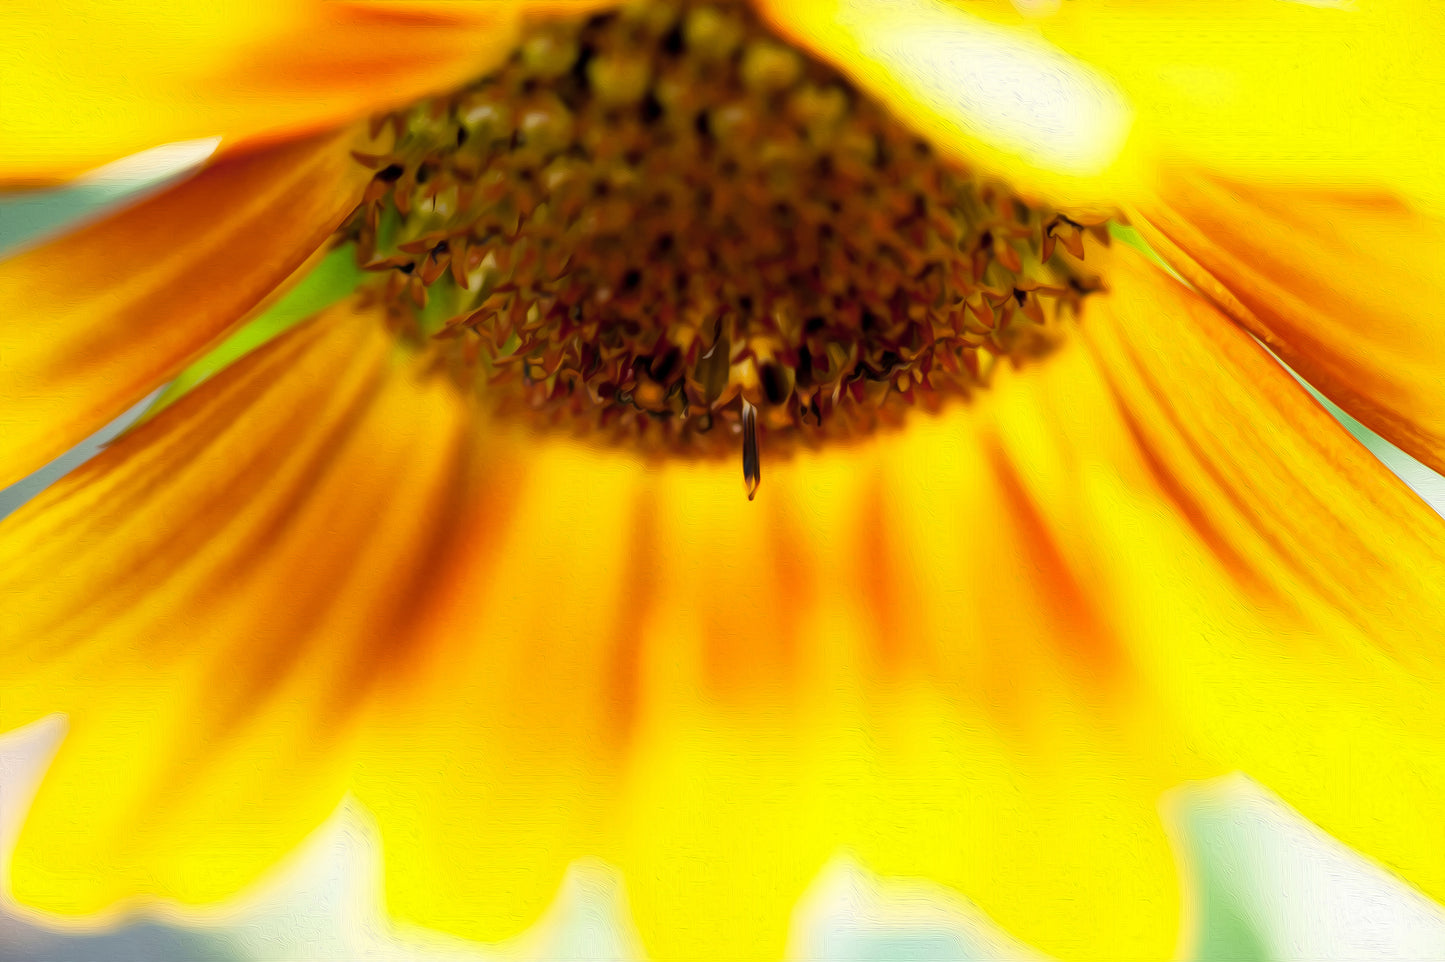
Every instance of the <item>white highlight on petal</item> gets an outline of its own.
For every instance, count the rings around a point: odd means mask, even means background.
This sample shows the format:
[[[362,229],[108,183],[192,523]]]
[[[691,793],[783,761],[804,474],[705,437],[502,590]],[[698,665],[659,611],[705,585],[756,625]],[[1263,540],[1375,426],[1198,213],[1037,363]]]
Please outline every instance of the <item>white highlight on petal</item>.
[[[111,162],[63,185],[49,189],[0,192],[0,257],[9,257],[124,209],[198,172],[213,155],[221,140],[214,137],[163,145]]]
[[[205,909],[160,905],[127,916],[82,922],[50,919],[17,906],[9,894],[9,857],[39,781],[66,732],[64,716],[54,715],[0,737],[0,959],[112,962],[119,958],[144,958],[153,962],[309,962],[520,962],[525,959],[612,962],[643,958],[618,872],[592,860],[573,864],[555,901],[538,924],[512,941],[484,946],[388,920],[383,901],[381,836],[371,815],[351,798],[262,883],[226,904]],[[1240,774],[1181,787],[1167,794],[1161,805],[1185,874],[1186,920],[1178,958],[1211,962],[1243,956],[1287,960],[1417,960],[1445,958],[1445,910],[1378,865],[1321,831],[1267,790]],[[823,870],[796,909],[786,957],[797,962],[891,958],[1051,962],[1048,957],[1008,934],[964,898],[926,881],[880,879],[848,857],[838,857]]]
[[[1172,790],[1161,804],[1185,873],[1186,914],[1178,956],[1205,960],[1225,957],[1244,935],[1261,957],[1282,961],[1337,962],[1445,959],[1445,910],[1381,866],[1328,835],[1256,782],[1239,774]]]
[[[13,731],[0,734],[0,907],[8,897],[11,854],[18,837],[23,819],[39,787],[41,777],[67,731],[65,717],[57,713]]]
[[[221,142],[221,137],[210,137],[158,146],[117,160],[95,169],[77,179],[77,184],[114,185],[135,189],[165,181],[199,166],[211,157]]]
[[[1062,5],[1062,0],[1012,0],[1012,4],[1018,11],[1026,16],[1040,18],[1048,16],[1058,12]]]
[[[937,117],[959,124],[963,134],[1017,155],[1034,167],[1082,177],[1102,173],[1120,155],[1132,124],[1132,112],[1122,91],[1107,77],[1039,38],[978,19],[938,0],[849,0],[841,5],[837,17],[856,31],[866,56],[886,61],[913,94],[922,98]]]
[[[819,960],[909,959],[988,960],[992,962],[1049,962],[1050,958],[1008,934],[973,904],[944,887],[923,881],[880,879],[849,857],[838,857],[829,864],[805,894],[796,910],[786,958],[800,962]]]
[[[495,945],[484,945],[395,922],[387,916],[383,895],[383,861],[380,832],[369,811],[350,798],[293,853],[250,890],[225,903],[203,908],[160,903],[141,911],[82,920],[52,918],[17,905],[9,893],[9,857],[37,787],[65,733],[65,719],[58,714],[0,737],[0,955],[0,959],[106,962],[123,957],[156,962],[368,962],[521,962],[525,960],[575,960],[579,962],[624,962],[645,956],[630,917],[619,873],[599,863],[584,860],[571,866],[552,905],[538,923],[517,937]]]

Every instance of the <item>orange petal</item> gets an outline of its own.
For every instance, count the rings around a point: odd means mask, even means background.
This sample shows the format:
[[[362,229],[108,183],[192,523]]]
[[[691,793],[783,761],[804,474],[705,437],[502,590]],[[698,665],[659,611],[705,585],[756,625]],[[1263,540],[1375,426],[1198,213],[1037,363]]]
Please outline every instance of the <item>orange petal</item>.
[[[257,0],[239,5],[180,0],[121,5],[102,0],[27,0],[6,5],[6,32],[0,42],[0,144],[0,182],[52,182],[137,151],[170,142],[221,135],[227,146],[257,139],[272,140],[326,129],[461,83],[487,70],[510,50],[515,32],[516,5],[506,0],[410,0],[404,3],[369,0]]]
[[[16,895],[51,910],[85,914],[137,893],[200,902],[232,893],[276,860],[335,808],[345,788],[357,710],[407,632],[410,613],[424,601],[428,557],[446,540],[451,497],[470,435],[465,410],[454,390],[397,363],[391,339],[378,320],[342,307],[276,341],[216,377],[126,437],[9,519],[0,533],[0,608],[8,624],[1,649],[9,666],[0,685],[0,728],[60,709],[70,713],[70,730],[21,836],[12,871]]]
[[[294,272],[351,211],[371,174],[348,155],[357,135],[349,131],[224,158],[200,174],[107,219],[0,263],[0,481],[1,486],[23,476],[114,418],[193,359]]]
[[[1387,197],[1336,190],[1240,184],[1194,169],[1172,168],[1159,178],[1157,198],[1135,213],[1136,225],[1166,260],[1327,396],[1384,437],[1438,471],[1445,470],[1445,282],[1445,219],[1429,216]]]

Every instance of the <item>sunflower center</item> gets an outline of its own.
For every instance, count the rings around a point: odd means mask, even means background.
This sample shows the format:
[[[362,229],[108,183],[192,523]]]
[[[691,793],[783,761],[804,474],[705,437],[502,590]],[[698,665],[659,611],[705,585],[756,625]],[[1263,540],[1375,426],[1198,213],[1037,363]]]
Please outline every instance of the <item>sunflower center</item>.
[[[743,451],[750,490],[756,484],[759,434],[771,452],[853,438],[899,422],[911,405],[934,408],[983,386],[996,362],[1040,356],[1058,342],[1061,311],[1075,311],[1092,284],[1079,270],[1084,227],[952,164],[829,66],[777,38],[743,4],[649,0],[590,20],[535,23],[507,64],[466,88],[380,120],[396,126],[396,147],[387,156],[357,156],[377,172],[364,202],[343,231],[367,267],[382,274],[374,289],[400,324],[453,353],[484,399],[505,414],[654,452],[702,455]]]

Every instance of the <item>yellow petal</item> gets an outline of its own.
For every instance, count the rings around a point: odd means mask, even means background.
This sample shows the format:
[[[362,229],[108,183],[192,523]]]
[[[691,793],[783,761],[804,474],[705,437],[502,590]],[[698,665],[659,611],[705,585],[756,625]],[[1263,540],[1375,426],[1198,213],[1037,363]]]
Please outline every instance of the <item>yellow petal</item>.
[[[1438,38],[1445,33],[1445,6],[1430,0],[1365,0],[1335,3],[1270,0],[1069,0],[1032,24],[1050,41],[1112,78],[1125,92],[1136,115],[1138,135],[1165,158],[1179,157],[1238,178],[1293,182],[1354,184],[1388,189],[1435,204],[1445,204],[1445,119],[1436,107],[1445,77],[1445,60],[1436,55]]]
[[[745,501],[736,465],[641,464],[564,443],[492,436],[481,504],[462,537],[476,551],[449,568],[436,610],[437,647],[415,674],[396,675],[365,740],[356,792],[380,818],[388,856],[388,905],[405,919],[493,939],[535,920],[571,858],[596,854],[621,866],[645,941],[655,958],[776,958],[791,908],[809,879],[841,847],[884,874],[927,877],[958,888],[1018,937],[1062,958],[1161,958],[1176,944],[1180,899],[1155,804],[1168,786],[1244,768],[1321,824],[1437,895],[1445,891],[1439,820],[1445,758],[1431,748],[1442,714],[1437,698],[1445,547],[1438,518],[1346,435],[1260,348],[1202,301],[1149,266],[1122,260],[1107,267],[1113,293],[1091,301],[1080,338],[1036,369],[1008,374],[973,406],[864,445],[769,465],[759,503]]]
[[[348,131],[224,158],[195,177],[103,221],[0,263],[0,486],[24,476],[115,417],[184,366],[260,302],[312,254],[354,206],[371,173],[348,155],[358,134]]]
[[[1159,179],[1157,199],[1135,213],[1135,223],[1167,260],[1320,390],[1367,425],[1434,469],[1445,470],[1445,251],[1445,222],[1383,195],[1240,184],[1178,166]]]
[[[301,772],[246,769],[263,757],[355,760],[350,784],[383,829],[389,908],[405,919],[476,937],[508,935],[535,918],[574,857],[597,855],[621,867],[647,948],[657,958],[777,958],[795,899],[839,848],[883,875],[925,877],[957,888],[1018,937],[1062,958],[1161,958],[1175,946],[1180,898],[1156,803],[1166,787],[1242,768],[1323,827],[1437,896],[1445,894],[1439,688],[1445,554],[1439,519],[1333,423],[1253,341],[1193,294],[1125,251],[1104,265],[1111,292],[1089,299],[1079,335],[1042,363],[1000,376],[975,402],[867,442],[768,465],[759,502],[747,503],[736,464],[652,462],[490,423],[473,449],[458,439],[471,422],[441,384],[388,376],[367,391],[372,350],[308,327],[189,397],[0,532],[0,623],[19,626],[0,685],[5,724],[65,708],[91,741],[40,799],[17,858],[17,886],[42,904],[85,908],[132,888],[211,896],[294,837],[320,789],[282,813]],[[128,821],[109,809],[177,790],[177,779],[149,758],[185,758],[224,719],[255,735],[199,789],[213,805],[151,812],[166,835],[107,831]],[[83,793],[90,764],[106,786],[123,763],[159,788]],[[280,825],[227,832],[249,804]],[[96,845],[118,882],[102,889],[85,854]],[[245,377],[295,386],[251,398]],[[206,857],[214,888],[187,873]],[[212,670],[168,678],[193,658]]]
[[[178,0],[123,5],[99,0],[24,0],[6,5],[6,28],[0,43],[0,144],[0,182],[54,182],[129,153],[171,142],[221,135],[227,144],[319,131],[454,85],[485,71],[509,51],[515,31],[515,3],[460,0],[268,0],[220,4]]]
[[[1273,0],[1082,0],[1036,4],[991,0],[758,0],[762,10],[783,30],[833,61],[959,157],[1030,192],[1069,206],[1096,207],[1133,200],[1163,158],[1184,157],[1212,169],[1283,182],[1350,183],[1388,188],[1434,205],[1445,205],[1445,124],[1435,106],[1445,73],[1434,42],[1445,30],[1445,8],[1431,0],[1379,0],[1335,3]]]
[[[1118,201],[1139,178],[1134,151],[1127,149],[1133,120],[1128,100],[1107,76],[1017,26],[986,21],[960,6],[929,0],[758,0],[754,4],[782,33],[826,59],[885,102],[933,142],[973,168],[998,177],[1030,195],[1075,207],[1102,207]]]
[[[12,870],[17,897],[66,914],[94,912],[133,894],[201,901],[228,895],[272,864],[334,809],[344,791],[357,712],[425,595],[426,561],[447,532],[449,501],[469,438],[465,411],[454,391],[400,363],[378,319],[342,308],[280,339],[216,377],[8,519],[0,536],[0,609],[6,621],[0,728],[63,709],[71,726],[18,843]]]

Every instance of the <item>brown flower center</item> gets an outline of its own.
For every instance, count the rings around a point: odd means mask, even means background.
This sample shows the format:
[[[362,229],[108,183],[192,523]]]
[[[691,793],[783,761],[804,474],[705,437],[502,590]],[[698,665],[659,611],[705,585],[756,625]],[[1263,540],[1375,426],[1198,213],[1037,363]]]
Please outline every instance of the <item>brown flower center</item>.
[[[390,116],[399,137],[391,155],[357,158],[377,171],[365,201],[341,233],[356,243],[364,265],[385,275],[375,288],[399,322],[451,349],[499,412],[654,451],[695,455],[743,452],[750,493],[756,487],[759,434],[771,452],[855,437],[898,422],[911,404],[934,408],[984,385],[995,362],[1042,356],[1061,337],[1061,319],[1094,285],[1078,268],[1084,227],[952,165],[829,66],[777,39],[744,5],[653,0],[581,22],[537,23],[506,65],[461,91]]]

